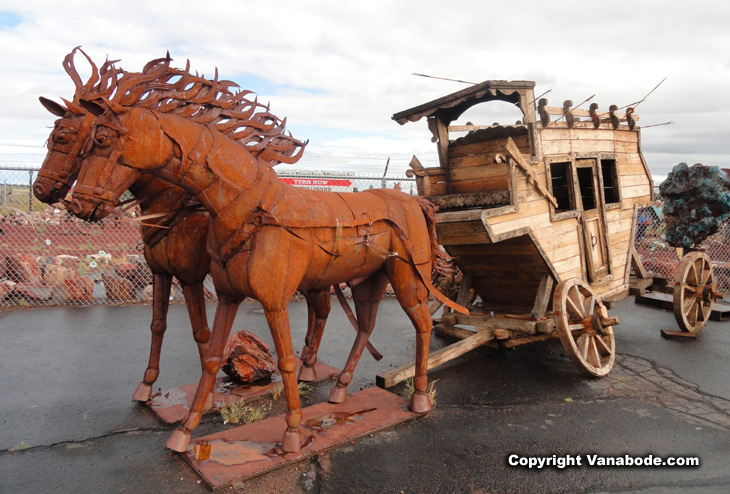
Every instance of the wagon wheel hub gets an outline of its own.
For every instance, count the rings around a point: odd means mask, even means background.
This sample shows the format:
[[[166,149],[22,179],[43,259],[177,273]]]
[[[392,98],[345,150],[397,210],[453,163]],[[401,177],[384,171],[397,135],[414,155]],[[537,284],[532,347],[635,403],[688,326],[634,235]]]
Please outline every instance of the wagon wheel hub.
[[[585,327],[585,332],[590,333],[596,333],[602,335],[607,335],[607,328],[618,325],[620,321],[618,317],[608,317],[605,313],[605,307],[602,307],[603,311],[596,311],[581,321],[581,322]]]
[[[687,254],[682,260],[675,275],[674,285],[673,306],[675,318],[680,328],[685,332],[698,333],[703,328],[711,313],[713,300],[722,297],[721,293],[717,291],[711,261],[705,253],[698,251]]]
[[[595,377],[606,376],[613,366],[615,357],[615,343],[612,326],[619,324],[618,318],[608,316],[606,308],[588,284],[577,278],[560,281],[555,290],[553,301],[556,329],[567,355],[580,371]]]

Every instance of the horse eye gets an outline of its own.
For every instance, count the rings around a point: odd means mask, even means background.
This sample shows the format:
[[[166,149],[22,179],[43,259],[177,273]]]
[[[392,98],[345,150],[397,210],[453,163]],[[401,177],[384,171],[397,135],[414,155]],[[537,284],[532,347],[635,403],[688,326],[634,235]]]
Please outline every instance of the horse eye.
[[[95,134],[94,139],[95,143],[100,146],[103,147],[109,146],[113,137],[109,131],[105,129],[101,129]]]
[[[65,131],[61,131],[55,134],[53,139],[55,143],[61,144],[65,144],[70,141],[70,136],[69,132]]]

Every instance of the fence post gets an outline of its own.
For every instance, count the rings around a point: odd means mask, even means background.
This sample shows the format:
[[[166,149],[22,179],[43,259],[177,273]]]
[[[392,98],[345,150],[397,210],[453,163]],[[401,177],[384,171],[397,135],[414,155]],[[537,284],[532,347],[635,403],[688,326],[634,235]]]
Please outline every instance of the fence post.
[[[29,207],[28,212],[32,212],[32,203],[33,195],[32,191],[33,179],[33,170],[29,170]]]
[[[381,186],[382,184],[382,188],[386,188],[386,177],[388,169],[390,158],[388,156],[384,172],[382,179]]]

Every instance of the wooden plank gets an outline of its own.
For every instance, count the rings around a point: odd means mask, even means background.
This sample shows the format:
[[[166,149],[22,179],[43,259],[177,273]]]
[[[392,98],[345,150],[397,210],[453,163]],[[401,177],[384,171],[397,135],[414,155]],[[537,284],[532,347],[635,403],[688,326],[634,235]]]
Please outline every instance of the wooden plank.
[[[533,319],[542,319],[544,316],[551,297],[554,282],[552,277],[548,274],[544,274],[539,285],[537,294],[533,308],[530,314]]]
[[[648,177],[644,174],[638,175],[624,175],[622,174],[620,178],[621,186],[624,187],[640,185],[648,185],[649,181]]]
[[[488,153],[502,152],[507,138],[499,138],[501,139],[488,140],[465,144],[456,144],[452,143],[449,147],[448,157],[451,159],[456,157]]]
[[[427,367],[429,370],[452,360],[493,339],[492,333],[488,331],[479,331],[472,336],[436,351],[430,353]],[[376,386],[387,389],[411,377],[415,376],[415,362],[411,362],[388,371],[381,373],[376,376]]]
[[[465,180],[455,181],[451,182],[448,188],[449,192],[457,194],[475,192],[505,190],[509,188],[508,177],[498,177],[479,179]]]
[[[468,168],[476,166],[492,166],[507,165],[504,163],[496,163],[495,160],[497,153],[479,153],[481,154],[476,154],[464,156],[456,156],[449,159],[450,169],[459,168]]]
[[[633,154],[626,157],[633,161],[629,161],[626,163],[617,163],[618,171],[619,176],[640,175],[647,176],[643,165],[639,164],[632,164],[640,161],[638,154]],[[635,157],[637,159],[632,159]]]
[[[483,164],[484,165],[464,168],[452,168],[450,175],[451,182],[478,179],[493,179],[499,181],[503,181],[506,185],[508,182],[509,170],[509,166],[505,164],[493,164],[489,165]],[[507,187],[499,187],[503,189]]]
[[[611,153],[615,152],[615,143],[613,140],[597,141],[585,138],[583,139],[576,139],[572,141],[571,146],[572,153],[596,153],[598,152]]]
[[[571,153],[572,149],[570,140],[555,140],[547,141],[543,140],[542,150],[543,156],[547,157],[559,155],[567,155]]]
[[[478,246],[473,245],[460,247],[456,246],[452,247],[449,251],[455,253],[452,255],[463,256],[473,255],[492,256],[510,255],[514,256],[529,255],[533,256],[539,254],[532,243],[523,243],[517,244],[513,243],[502,245],[506,242],[499,242],[495,244],[489,244]]]
[[[635,248],[632,247],[631,252],[631,267],[636,276],[640,279],[648,279],[648,275]]]
[[[567,273],[569,271],[577,269],[581,269],[581,261],[580,256],[575,256],[575,257],[552,263],[557,272],[561,275],[561,279],[566,279],[566,276],[563,275],[563,273]]]
[[[548,211],[548,206],[546,202],[533,202],[525,204],[518,204],[518,212],[498,216],[493,216],[488,219],[488,223],[491,225],[518,220],[528,220],[530,216],[535,216]],[[522,225],[523,226],[531,225],[532,223],[528,221],[528,222]]]
[[[698,334],[682,331],[661,329],[660,331],[661,335],[665,338],[672,339],[696,339]]]
[[[548,211],[540,214],[535,214],[524,217],[512,217],[506,221],[495,221],[497,222],[488,221],[494,234],[499,235],[515,230],[527,227],[531,228],[532,231],[537,231],[545,225],[549,224],[550,220],[550,215]],[[535,205],[546,207],[544,203],[535,202],[533,203],[529,203],[529,205]]]
[[[646,196],[649,198],[651,197],[651,193],[650,189],[649,184],[644,185],[637,185],[633,186],[623,187],[621,192],[623,197],[627,199],[638,197]]]
[[[469,233],[445,235],[439,235],[439,243],[444,246],[454,245],[477,244],[487,244],[492,242],[486,232],[480,233]]]

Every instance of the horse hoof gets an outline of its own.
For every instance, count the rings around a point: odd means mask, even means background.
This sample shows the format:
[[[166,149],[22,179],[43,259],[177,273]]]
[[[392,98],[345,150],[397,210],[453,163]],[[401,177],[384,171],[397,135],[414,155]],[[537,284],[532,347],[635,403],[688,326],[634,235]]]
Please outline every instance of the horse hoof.
[[[298,430],[293,430],[287,429],[284,434],[282,441],[282,450],[287,453],[296,452],[301,449],[301,437]]]
[[[305,382],[311,382],[316,380],[316,375],[313,367],[303,365],[300,369],[298,377],[298,381]]]
[[[337,404],[345,402],[346,396],[346,387],[338,386],[340,385],[335,385],[331,390],[328,400],[328,402]]]
[[[409,405],[410,410],[415,413],[425,413],[431,411],[431,405],[428,396],[424,393],[416,392],[412,394]]]
[[[204,410],[210,410],[216,407],[215,406],[214,394],[212,391],[208,396],[205,402],[204,406]]]
[[[148,402],[150,399],[152,391],[152,386],[145,383],[141,382],[136,389],[133,395],[133,400],[140,402]]]
[[[166,443],[166,448],[177,452],[182,453],[186,452],[191,438],[190,432],[184,429],[179,429],[175,430]]]

